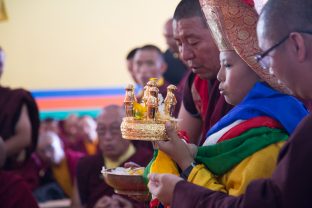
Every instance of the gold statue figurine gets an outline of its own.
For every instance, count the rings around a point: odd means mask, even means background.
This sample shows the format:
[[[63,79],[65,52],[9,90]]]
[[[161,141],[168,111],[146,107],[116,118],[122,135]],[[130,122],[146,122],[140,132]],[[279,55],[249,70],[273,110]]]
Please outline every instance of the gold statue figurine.
[[[156,116],[158,108],[158,91],[157,87],[150,87],[149,92],[149,96],[146,104],[147,106],[147,119],[152,120],[156,120]]]
[[[176,103],[177,105],[177,100],[174,94],[174,92],[177,88],[177,87],[173,85],[169,85],[167,88],[167,93],[166,97],[164,101],[165,105],[165,115],[172,117],[175,109]]]
[[[149,93],[149,86],[145,85],[147,86],[144,86],[143,92],[143,96],[141,102],[145,107],[148,99]]]
[[[129,84],[126,88],[126,93],[124,101],[125,109],[126,113],[126,117],[133,117],[134,115],[134,102],[136,102],[136,98],[134,94],[134,86],[131,84]]]

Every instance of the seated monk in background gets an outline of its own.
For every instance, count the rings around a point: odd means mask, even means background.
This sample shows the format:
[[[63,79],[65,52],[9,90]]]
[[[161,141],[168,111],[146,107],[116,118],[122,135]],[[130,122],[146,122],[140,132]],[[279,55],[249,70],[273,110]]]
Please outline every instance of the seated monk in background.
[[[45,184],[39,184],[39,188],[34,191],[34,194],[38,201],[43,202],[52,199],[58,199],[68,197],[72,197],[73,191],[73,183],[76,173],[76,167],[79,159],[84,156],[84,154],[70,150],[64,150],[62,142],[58,135],[52,132],[48,132],[40,136],[37,149],[37,153],[38,157],[43,163],[43,167],[38,174],[39,177],[46,179]],[[46,176],[51,177],[48,179],[43,177]],[[36,164],[36,161],[34,160],[33,164]],[[55,193],[55,195],[51,195],[51,193]]]
[[[106,184],[103,177],[102,178],[101,170],[104,165],[107,168],[114,168],[125,165],[123,164],[130,161],[135,162],[142,166],[146,166],[148,162],[152,157],[152,151],[140,147],[136,147],[128,140],[122,139],[120,127],[124,113],[124,109],[120,106],[113,105],[103,108],[103,111],[97,120],[97,130],[99,141],[100,152],[93,156],[89,156],[84,158],[79,161],[77,169],[77,179],[78,197],[73,202],[73,206],[79,207],[81,206],[89,208],[100,206],[104,204],[108,207],[118,201],[118,207],[124,207],[125,203],[129,205],[129,199],[117,197],[112,197],[114,190]],[[131,207],[141,206],[141,204],[134,203],[131,201]]]
[[[80,138],[82,143],[80,152],[82,152],[88,155],[93,155],[97,153],[98,149],[98,138],[96,130],[96,126],[97,126],[96,122],[92,117],[88,116],[83,116],[79,118],[77,128],[78,128],[78,132],[77,134],[79,138]]]
[[[61,139],[62,139],[64,146],[65,149],[68,149],[76,151],[82,151],[84,148],[82,140],[78,135],[78,123],[79,119],[77,115],[73,114],[70,114],[67,118],[61,121],[60,122],[60,132],[59,134]]]
[[[254,179],[267,178],[271,176],[275,168],[278,154],[282,146],[301,120],[307,115],[307,111],[302,103],[293,97],[279,92],[268,85],[268,83],[278,89],[286,91],[287,89],[277,83],[277,79],[267,71],[263,70],[253,57],[259,51],[256,34],[256,24],[258,16],[253,8],[239,0],[232,1],[231,8],[236,8],[242,15],[231,14],[229,7],[224,1],[216,0],[217,1],[202,0],[203,11],[220,51],[220,59],[221,67],[217,76],[220,83],[219,88],[228,103],[236,106],[209,130],[203,146],[187,145],[180,140],[174,132],[174,128],[166,128],[170,138],[170,142],[159,142],[159,148],[173,158],[182,170],[181,176],[188,181],[212,190],[221,191],[233,196],[237,196],[244,193],[248,184]],[[159,184],[152,174],[150,184],[150,191],[154,194]],[[233,31],[245,31],[248,35],[242,42],[240,34]],[[249,22],[243,21],[244,14],[248,14]],[[232,28],[226,25],[231,22]]]

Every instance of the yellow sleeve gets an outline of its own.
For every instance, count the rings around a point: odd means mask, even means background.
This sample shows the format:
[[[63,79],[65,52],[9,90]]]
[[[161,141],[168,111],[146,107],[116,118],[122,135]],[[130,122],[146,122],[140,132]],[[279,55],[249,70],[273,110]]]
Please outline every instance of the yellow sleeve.
[[[263,178],[267,178],[271,176],[275,168],[278,154],[282,146],[286,142],[278,142],[280,143],[273,144],[263,149],[258,151],[249,157],[245,159],[235,167],[227,173],[222,176],[218,177],[214,176],[204,165],[199,165],[195,166],[188,177],[188,181],[192,183],[209,189],[215,191],[221,191],[233,196],[237,196],[245,192],[246,188],[251,181],[257,179]]]
[[[213,174],[202,164],[198,165],[196,165],[192,170],[188,177],[188,182],[190,182],[194,184],[208,188],[211,190],[216,191],[221,191],[226,192],[225,187],[224,185],[219,183]]]

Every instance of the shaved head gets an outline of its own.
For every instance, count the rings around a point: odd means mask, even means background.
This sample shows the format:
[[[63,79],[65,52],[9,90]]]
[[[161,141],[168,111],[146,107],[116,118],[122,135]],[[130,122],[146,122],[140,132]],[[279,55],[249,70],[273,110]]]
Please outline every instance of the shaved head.
[[[269,0],[263,9],[260,15],[260,22],[264,25],[265,31],[263,31],[267,37],[274,41],[277,41],[282,38],[286,36],[291,32],[308,30],[312,30],[312,0]]]

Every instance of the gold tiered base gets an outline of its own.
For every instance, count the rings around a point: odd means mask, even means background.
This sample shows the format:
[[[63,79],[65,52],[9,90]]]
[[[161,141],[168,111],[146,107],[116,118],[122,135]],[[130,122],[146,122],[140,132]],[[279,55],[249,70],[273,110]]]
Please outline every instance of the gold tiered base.
[[[132,117],[124,117],[121,126],[122,137],[125,139],[132,140],[136,140],[153,141],[168,140],[168,137],[166,133],[165,124],[168,120],[159,120],[155,121],[151,120],[139,120],[135,119]]]

